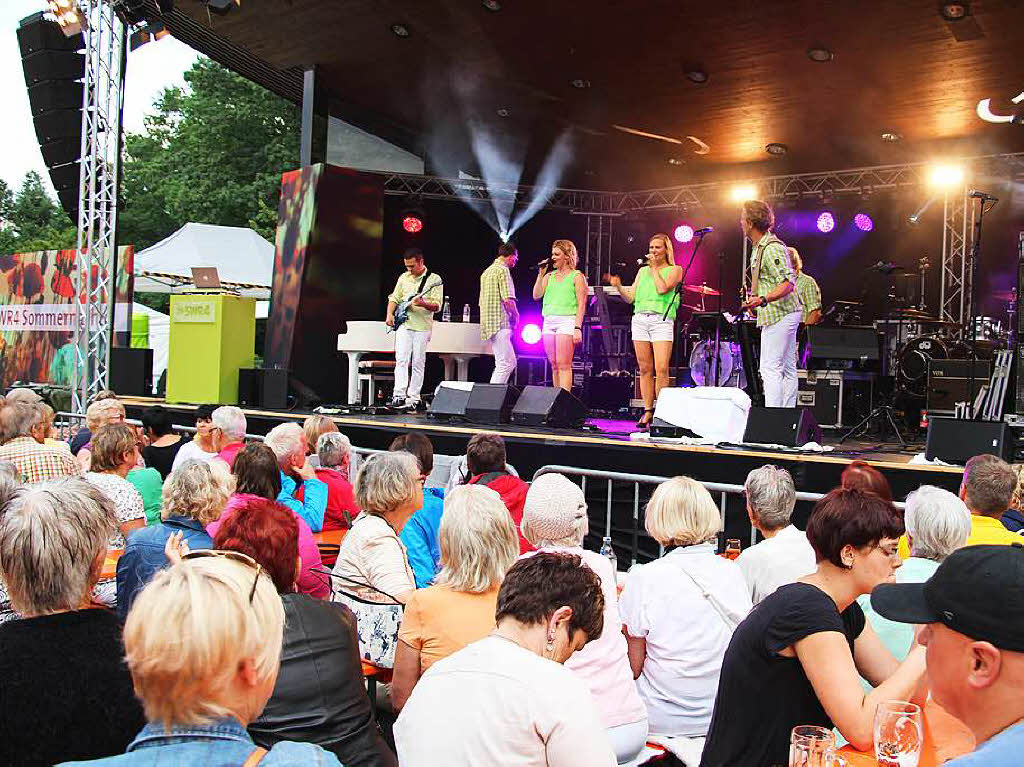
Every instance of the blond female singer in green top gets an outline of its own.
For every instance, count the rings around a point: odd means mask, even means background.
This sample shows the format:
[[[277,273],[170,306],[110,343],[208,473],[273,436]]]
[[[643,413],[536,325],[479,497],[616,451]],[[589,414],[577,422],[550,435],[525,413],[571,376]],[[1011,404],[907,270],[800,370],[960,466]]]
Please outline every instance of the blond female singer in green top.
[[[650,239],[646,265],[639,270],[632,286],[626,288],[618,275],[608,275],[608,281],[625,301],[634,305],[634,313],[631,327],[633,343],[640,373],[640,385],[645,411],[637,426],[641,428],[647,427],[652,419],[657,395],[669,383],[669,368],[674,336],[674,321],[678,306],[674,291],[682,277],[682,268],[675,264],[672,244],[668,235],[658,233]]]
[[[550,258],[541,263],[532,294],[535,300],[543,298],[542,311],[544,318],[542,333],[544,348],[552,368],[553,385],[570,392],[572,388],[572,362],[574,345],[582,342],[582,324],[587,302],[587,283],[584,275],[576,269],[578,257],[575,245],[568,239],[554,240]],[[553,267],[553,271],[548,272],[549,265]]]

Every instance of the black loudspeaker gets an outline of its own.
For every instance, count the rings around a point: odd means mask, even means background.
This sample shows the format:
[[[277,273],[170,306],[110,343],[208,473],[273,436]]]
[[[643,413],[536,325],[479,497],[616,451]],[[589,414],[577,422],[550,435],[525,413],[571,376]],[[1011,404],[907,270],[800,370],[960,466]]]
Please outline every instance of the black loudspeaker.
[[[957,402],[973,402],[982,386],[987,386],[991,375],[992,362],[990,360],[930,359],[928,363],[927,376],[926,409],[929,413],[940,411],[954,412]],[[971,369],[973,365],[973,386],[971,386]]]
[[[817,325],[807,326],[807,337],[810,347],[812,360],[833,360],[854,361],[860,363],[876,362],[880,360],[878,333],[872,327],[832,327]]]
[[[506,384],[488,384],[476,383],[471,390],[465,410],[465,414],[468,419],[475,422],[494,424],[509,423],[512,410],[519,396],[518,390],[513,386]]]
[[[238,396],[237,398],[239,407],[255,408],[260,406],[260,386],[262,369],[239,369],[238,374]]]
[[[122,347],[110,347],[110,358],[109,383],[111,389],[119,394],[141,396],[152,396],[153,351],[149,349]]]
[[[947,418],[929,418],[925,455],[928,460],[937,458],[948,463],[963,464],[973,456],[983,454],[994,454],[1009,462],[1014,461],[1019,437],[1018,430],[1004,422],[994,422]]]
[[[512,411],[511,418],[512,422],[520,425],[535,426],[577,427],[585,421],[587,410],[583,402],[561,388],[536,386],[530,385],[524,389]]]
[[[446,419],[458,417],[465,418],[467,406],[472,392],[472,387],[465,388],[448,385],[443,381],[436,391],[433,399],[428,410],[428,416],[440,419]]]
[[[242,407],[282,410],[288,408],[288,390],[289,380],[288,371],[279,369],[239,369],[238,404]]]
[[[821,431],[809,408],[751,407],[743,437],[744,443],[770,444],[798,447],[812,441],[820,442],[822,438]]]

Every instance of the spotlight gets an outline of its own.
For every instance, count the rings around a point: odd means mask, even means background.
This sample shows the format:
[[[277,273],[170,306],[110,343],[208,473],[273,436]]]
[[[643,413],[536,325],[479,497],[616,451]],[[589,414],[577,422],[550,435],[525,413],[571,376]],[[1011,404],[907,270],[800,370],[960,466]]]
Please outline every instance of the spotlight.
[[[133,32],[129,39],[129,51],[133,51],[142,46],[150,42],[161,39],[171,34],[161,23],[155,22],[142,27]]]
[[[497,110],[497,115],[500,117],[505,118],[510,115],[510,110],[506,108],[502,107]]]
[[[685,161],[680,158],[676,157],[671,157],[667,160],[670,165],[679,166],[683,165]]]
[[[694,68],[684,72],[685,77],[692,82],[696,84],[705,84],[709,79],[709,75],[705,70],[698,68]]]
[[[528,323],[521,328],[520,335],[521,340],[526,344],[531,345],[535,345],[541,340],[542,334],[540,326],[535,323]]]
[[[771,142],[765,146],[765,151],[769,154],[775,156],[780,156],[786,154],[788,151],[788,147],[786,144],[777,142]]]
[[[205,3],[209,11],[218,15],[224,15],[231,11],[234,5],[241,6],[241,0],[205,0]]]
[[[495,12],[499,11],[502,7],[499,0],[482,0],[482,4],[484,8],[490,11]]]
[[[858,229],[863,232],[869,232],[873,230],[874,226],[874,222],[868,214],[862,213],[857,213],[854,218],[854,223],[857,228]]]
[[[939,5],[939,12],[942,18],[948,22],[956,22],[961,21],[970,15],[970,9],[967,2],[941,2]]]
[[[399,23],[394,23],[389,27],[393,34],[400,38],[409,38],[411,34],[411,30],[407,25]]]
[[[590,88],[591,84],[589,80],[577,78],[571,81],[570,83],[573,88],[580,89],[585,89]]]
[[[823,211],[818,217],[816,223],[817,230],[822,233],[830,233],[835,227],[835,217],[830,211]]]
[[[77,0],[48,0],[48,10],[54,17],[63,34],[67,37],[73,37],[81,33],[85,22],[79,6]]]
[[[960,166],[940,164],[933,166],[929,175],[930,182],[933,187],[942,188],[951,188],[963,182],[964,178],[964,172]]]
[[[735,202],[744,202],[750,200],[756,199],[757,195],[757,190],[753,185],[747,184],[740,184],[732,187],[730,191],[730,198]]]
[[[807,49],[806,53],[809,59],[817,63],[824,63],[830,61],[834,58],[834,53],[828,49],[820,46],[816,46]]]
[[[900,133],[893,131],[885,131],[880,134],[881,140],[887,143],[897,143],[902,140],[902,135]]]
[[[683,224],[676,227],[674,231],[674,237],[677,242],[682,243],[690,242],[694,236],[694,229],[688,225]]]
[[[403,229],[407,232],[413,234],[421,232],[424,226],[423,221],[421,218],[411,213],[409,213],[403,216],[402,223]]]

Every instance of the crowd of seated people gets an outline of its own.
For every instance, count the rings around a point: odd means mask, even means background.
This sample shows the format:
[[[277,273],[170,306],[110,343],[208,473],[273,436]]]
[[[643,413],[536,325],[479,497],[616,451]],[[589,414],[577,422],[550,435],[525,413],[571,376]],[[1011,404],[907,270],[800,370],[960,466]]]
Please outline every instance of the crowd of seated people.
[[[743,486],[747,514],[758,535],[735,562],[717,554],[723,519],[718,506],[697,479],[677,476],[655,487],[641,522],[663,553],[620,573],[598,552],[584,491],[570,477],[548,472],[527,483],[510,472],[501,437],[478,433],[466,445],[466,471],[452,488],[427,487],[435,458],[430,440],[418,432],[398,437],[388,451],[364,456],[351,484],[352,444],[328,418],[283,424],[247,444],[245,415],[232,406],[198,410],[206,422],[193,439],[178,435],[163,407],[144,414],[142,431],[124,421],[124,407],[109,392],[97,401],[84,443],[88,472],[53,431],[53,411],[27,394],[15,393],[0,408],[0,764],[98,763],[115,765],[198,764],[324,765],[641,764],[654,742],[690,766],[787,764],[791,728],[802,724],[832,728],[855,749],[871,750],[875,709],[882,700],[933,701],[964,722],[978,747],[953,765],[1014,765],[1024,740],[1024,538],[1012,530],[1018,475],[995,455],[969,461],[958,494],[924,485],[900,501],[877,466],[849,463],[836,488],[813,506],[803,531],[793,524],[797,487],[787,470],[770,465],[751,470]],[[315,535],[321,530],[343,533],[334,567],[324,567]],[[366,662],[385,669],[392,684],[367,697]],[[109,549],[123,549],[113,581],[100,579]],[[156,517],[144,513],[152,481],[160,492]]]

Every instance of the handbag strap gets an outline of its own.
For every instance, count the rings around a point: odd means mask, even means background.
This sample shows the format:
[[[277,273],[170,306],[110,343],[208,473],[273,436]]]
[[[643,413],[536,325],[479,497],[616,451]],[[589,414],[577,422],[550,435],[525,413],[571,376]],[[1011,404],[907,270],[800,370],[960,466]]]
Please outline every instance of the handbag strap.
[[[268,752],[268,750],[262,747],[257,746],[249,755],[241,767],[256,767],[263,759]]]
[[[367,583],[346,577],[326,569],[311,568],[311,571],[327,575],[332,578],[336,578],[349,584],[374,591],[392,600],[393,605],[404,607],[404,605],[392,595]],[[366,600],[344,591],[346,595],[355,600],[366,604],[375,605],[388,604]]]
[[[701,582],[678,561],[673,561],[677,568],[685,574],[697,588],[708,602],[721,618],[730,632],[735,630],[738,624],[736,621],[731,618],[719,603],[717,599],[703,583]]]

